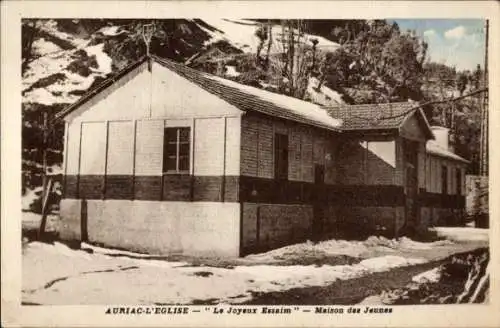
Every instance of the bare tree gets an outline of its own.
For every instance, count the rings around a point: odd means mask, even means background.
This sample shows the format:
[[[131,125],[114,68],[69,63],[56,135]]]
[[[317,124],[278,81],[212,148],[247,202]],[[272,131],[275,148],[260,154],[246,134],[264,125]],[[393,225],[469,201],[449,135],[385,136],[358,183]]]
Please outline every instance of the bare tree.
[[[22,20],[22,28],[21,26],[22,32],[22,71],[23,75],[28,65],[33,59],[33,44],[38,33],[37,20]]]
[[[313,56],[313,52],[309,36],[305,33],[306,27],[305,23],[300,20],[281,20],[281,33],[278,34],[277,42],[273,43],[274,52],[279,55],[271,56],[269,62],[271,73],[278,75],[278,86],[281,91],[286,94],[298,98],[303,99],[305,95],[310,74],[310,69]]]

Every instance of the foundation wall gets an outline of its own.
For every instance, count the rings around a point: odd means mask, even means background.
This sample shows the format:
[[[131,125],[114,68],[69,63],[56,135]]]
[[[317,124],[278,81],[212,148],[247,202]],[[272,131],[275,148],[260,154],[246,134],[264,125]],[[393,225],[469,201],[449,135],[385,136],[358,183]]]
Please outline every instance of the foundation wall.
[[[240,222],[239,218],[240,208],[239,203],[199,202],[173,202],[114,200],[94,200],[64,199],[61,203],[61,213],[64,217],[61,237],[68,240],[85,239],[80,222],[86,222],[87,237],[89,242],[96,243],[109,247],[154,254],[179,254],[235,257],[239,256],[240,232]]]
[[[263,251],[310,239],[313,216],[313,209],[310,205],[270,204],[242,203],[242,254],[248,254]]]

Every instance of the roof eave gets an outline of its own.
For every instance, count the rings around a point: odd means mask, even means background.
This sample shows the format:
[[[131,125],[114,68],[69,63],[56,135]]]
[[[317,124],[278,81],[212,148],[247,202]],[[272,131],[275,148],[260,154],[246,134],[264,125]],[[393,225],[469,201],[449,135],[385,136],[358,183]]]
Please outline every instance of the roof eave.
[[[130,72],[141,65],[146,61],[148,57],[144,56],[135,62],[127,66],[112,76],[108,78],[103,81],[95,88],[91,90],[86,93],[79,99],[74,103],[66,107],[62,110],[53,118],[52,123],[56,123],[58,121],[64,119],[68,115],[73,112],[81,106],[92,99],[92,98],[112,85],[118,80],[123,77]]]
[[[430,150],[426,150],[427,153],[434,156],[443,158],[454,161],[459,162],[461,162],[465,164],[470,164],[471,162],[457,155],[453,156],[451,156],[437,152]]]

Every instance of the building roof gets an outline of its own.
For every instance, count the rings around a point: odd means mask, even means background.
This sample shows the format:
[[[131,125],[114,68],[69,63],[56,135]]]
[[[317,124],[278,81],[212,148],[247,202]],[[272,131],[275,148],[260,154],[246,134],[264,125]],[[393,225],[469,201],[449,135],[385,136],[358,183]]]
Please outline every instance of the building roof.
[[[182,64],[154,56],[150,57],[157,63],[192,82],[207,91],[217,96],[241,110],[257,112],[268,115],[331,130],[338,131],[342,121],[330,116],[321,106],[305,101],[284,95],[241,84],[190,68]],[[147,61],[147,57],[145,57],[130,65],[113,76],[105,80],[95,89],[87,93],[75,103],[66,108],[57,115],[56,119],[62,118],[89,100],[97,94],[131,71]]]
[[[426,144],[426,152],[429,154],[436,156],[442,157],[456,161],[462,162],[466,164],[470,163],[469,161],[465,159],[445,148],[438,144],[438,142],[434,140],[429,140]]]
[[[176,63],[172,61],[153,57],[156,62],[194,83],[209,92],[217,96],[238,108],[245,111],[253,111],[272,116],[333,130],[338,131],[342,122],[332,117],[319,105],[284,95],[245,85],[239,83],[190,68],[182,64]]]
[[[428,122],[420,108],[417,107],[417,104],[408,102],[399,102],[395,103],[368,104],[356,105],[339,105],[326,108],[332,117],[341,119],[343,123],[340,128],[343,131],[374,130],[383,129],[387,130],[392,129],[399,129],[404,123],[407,118],[415,114],[423,121],[426,128],[425,134],[432,140],[433,135]]]
[[[190,68],[185,65],[151,55],[151,60],[194,83],[203,89],[215,95],[243,111],[255,112],[339,132],[344,131],[391,130],[399,129],[407,118],[416,113],[424,122],[428,129],[427,134],[431,140],[433,135],[423,112],[413,104],[407,102],[380,104],[354,105],[340,105],[333,107],[327,107],[284,95],[242,84]],[[63,110],[57,115],[56,119],[62,118],[77,108],[148,60],[148,56],[143,58],[118,72],[113,76],[105,80],[95,89],[87,93],[76,102]]]

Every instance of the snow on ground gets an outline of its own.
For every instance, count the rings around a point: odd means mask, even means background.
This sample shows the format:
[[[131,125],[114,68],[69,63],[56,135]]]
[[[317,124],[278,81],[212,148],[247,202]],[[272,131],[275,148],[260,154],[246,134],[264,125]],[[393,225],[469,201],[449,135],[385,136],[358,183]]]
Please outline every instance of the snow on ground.
[[[58,30],[57,26],[57,22],[54,20],[42,20],[37,23],[37,27],[41,30],[48,33],[53,36],[70,43],[75,47],[80,48],[86,45],[90,41],[84,39],[78,38],[72,35]]]
[[[37,55],[42,56],[52,53],[60,51],[62,51],[62,49],[58,46],[52,42],[48,41],[43,38],[42,38],[35,40],[32,45],[33,49],[33,53]]]
[[[422,284],[423,283],[436,283],[440,280],[441,276],[441,269],[440,267],[436,267],[436,268],[426,271],[415,276],[412,279],[413,282]]]
[[[33,189],[27,189],[25,195],[22,196],[22,210],[28,210],[30,209],[30,205],[38,198],[39,198],[43,189],[41,186]]]
[[[26,231],[31,230],[38,230],[40,226],[41,219],[41,215],[36,213],[25,211],[27,212],[22,212],[22,229]],[[60,220],[58,215],[48,214],[47,219],[46,231],[58,231],[59,225]]]
[[[405,237],[394,239],[373,236],[363,241],[329,240],[317,243],[307,242],[284,247],[260,254],[250,255],[240,259],[228,259],[229,265],[221,266],[204,259],[193,260],[187,257],[179,257],[174,261],[155,256],[105,248],[84,244],[81,250],[73,250],[57,242],[53,245],[34,242],[23,245],[23,302],[46,304],[151,304],[155,303],[174,304],[191,304],[196,301],[220,303],[240,303],[250,300],[257,292],[278,292],[314,286],[326,286],[336,281],[357,278],[377,272],[386,272],[395,268],[424,263],[444,258],[452,254],[471,250],[488,245],[486,240],[451,241],[443,240],[427,243],[417,242]],[[311,265],[306,261],[300,261],[307,257],[315,257],[319,259],[334,259],[339,256],[350,256],[358,260],[335,265],[336,261],[325,261],[323,265]],[[458,235],[482,235],[474,229],[466,228],[444,228],[452,238]],[[413,277],[413,281],[435,281],[439,276],[438,268]],[[38,223],[34,214],[23,213],[23,228],[29,222]],[[378,300],[364,300],[369,303]]]
[[[318,92],[317,88],[319,84],[319,80],[315,77],[311,77],[308,84],[306,92],[307,92],[313,102],[323,105],[342,104],[344,103],[342,99],[340,94],[323,85],[322,85],[320,90]]]
[[[462,241],[489,241],[489,229],[478,228],[464,227],[436,227],[432,229],[441,237],[444,237],[450,240],[459,242]]]
[[[209,25],[220,31],[212,31],[198,24],[199,28],[201,29],[211,36],[211,40],[208,41],[206,45],[222,40],[226,41],[245,52],[255,53],[259,44],[259,40],[255,33],[259,23],[251,20],[233,19],[203,18],[203,21]],[[331,51],[333,51],[339,47],[339,44],[317,35],[305,34],[303,40],[309,43],[313,39],[318,39],[318,44],[316,48]],[[280,39],[281,41],[282,27],[274,24],[272,31],[274,44],[271,48],[271,52],[274,53],[282,52]],[[266,41],[263,48],[266,49]]]
[[[266,262],[283,259],[289,259],[295,257],[301,257],[305,254],[313,254],[326,256],[339,255],[344,255],[354,257],[366,258],[378,254],[390,254],[403,251],[407,252],[429,250],[435,251],[439,248],[453,247],[454,243],[448,240],[442,240],[433,242],[425,243],[414,241],[406,237],[395,239],[390,239],[372,236],[364,241],[329,240],[317,243],[313,243],[309,241],[272,250],[268,252],[246,256],[245,259],[256,261]]]
[[[102,43],[97,45],[91,46],[85,48],[86,51],[89,56],[95,55],[98,63],[99,67],[97,71],[103,74],[108,74],[112,72],[112,59],[103,51],[104,47],[104,43]]]
[[[118,304],[191,303],[196,300],[215,300],[225,303],[238,303],[251,299],[253,292],[283,291],[293,288],[328,285],[338,279],[350,279],[376,272],[382,272],[397,267],[406,266],[425,262],[423,258],[404,258],[400,256],[383,256],[364,260],[357,264],[332,266],[328,265],[318,266],[309,265],[277,266],[268,265],[238,266],[232,268],[222,268],[190,266],[186,263],[118,257],[112,257],[98,253],[90,254],[80,250],[72,250],[59,242],[53,245],[34,242],[25,247],[23,253],[23,301],[44,304]]]
[[[104,77],[112,71],[112,59],[103,51],[104,43],[83,48],[89,56],[95,56],[99,67],[97,68],[91,68],[92,73],[86,77],[66,69],[74,59],[75,50],[62,51],[45,55],[30,62],[26,71],[23,77],[23,89],[32,89],[23,94],[23,102],[38,103],[46,105],[52,105],[58,103],[73,103],[79,99],[80,95],[71,94],[72,91],[85,91],[90,87],[97,77]],[[61,75],[47,86],[42,86],[33,88],[33,84],[56,74]]]
[[[121,26],[107,26],[102,28],[98,31],[100,32],[104,35],[109,36],[116,36],[125,33],[127,33],[127,31],[123,29],[121,29]]]
[[[23,83],[23,88],[26,88],[30,86],[41,79],[62,71],[72,62],[73,58],[71,58],[72,51],[60,51],[62,52],[52,53],[47,55],[36,59],[29,63],[27,70],[23,75],[22,81]]]

